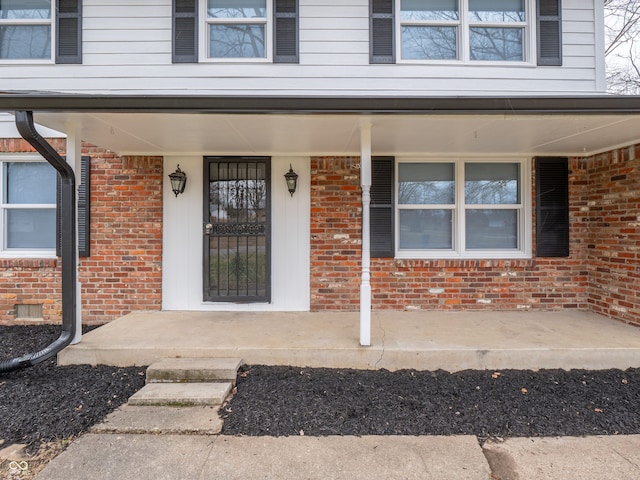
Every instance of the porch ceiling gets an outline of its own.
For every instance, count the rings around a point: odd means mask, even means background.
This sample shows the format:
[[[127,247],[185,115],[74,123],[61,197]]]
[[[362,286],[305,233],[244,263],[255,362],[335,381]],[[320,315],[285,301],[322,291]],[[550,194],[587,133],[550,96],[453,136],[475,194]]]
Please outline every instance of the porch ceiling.
[[[38,124],[63,132],[80,130],[82,139],[122,154],[172,155],[170,154],[356,155],[360,153],[359,130],[364,118],[372,123],[372,154],[377,155],[448,155],[589,155],[617,147],[640,142],[640,96],[498,97],[241,97],[182,95],[89,95],[42,92],[0,92],[0,111],[31,110]]]
[[[82,139],[122,154],[158,155],[209,154],[358,155],[360,151],[359,127],[363,118],[368,118],[372,125],[372,151],[374,155],[449,154],[474,155],[498,154],[531,155],[589,155],[616,147],[640,142],[640,115],[592,114],[442,114],[363,115],[359,113],[345,114],[227,114],[188,113],[35,112],[35,119],[38,124],[64,132],[72,123],[81,126]]]

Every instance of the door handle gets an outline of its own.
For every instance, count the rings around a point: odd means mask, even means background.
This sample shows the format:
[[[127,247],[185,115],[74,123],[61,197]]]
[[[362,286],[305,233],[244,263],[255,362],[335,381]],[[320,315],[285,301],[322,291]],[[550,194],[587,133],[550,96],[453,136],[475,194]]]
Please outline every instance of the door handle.
[[[204,231],[205,235],[210,235],[213,227],[214,226],[210,223],[208,223],[204,225]]]

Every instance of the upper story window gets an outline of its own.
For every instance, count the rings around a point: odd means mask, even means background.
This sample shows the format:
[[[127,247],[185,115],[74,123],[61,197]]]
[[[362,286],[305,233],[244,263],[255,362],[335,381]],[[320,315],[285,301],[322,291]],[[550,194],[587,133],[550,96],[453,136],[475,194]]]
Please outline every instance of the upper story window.
[[[39,157],[28,156],[20,157],[0,157],[0,167],[2,179],[0,187],[0,222],[2,234],[1,252],[5,255],[33,256],[38,255],[55,255],[56,241],[56,173],[53,167]]]
[[[81,63],[81,33],[82,27],[81,14],[82,0],[0,0],[0,61],[20,61],[24,62],[43,61],[56,61],[56,63]]]
[[[51,47],[52,41],[52,17],[51,0],[0,0],[0,59],[44,59],[49,60],[53,57]]]
[[[206,19],[207,26],[206,31],[207,58],[222,59],[231,59],[235,58],[246,59],[252,58],[263,59],[268,57],[270,42],[268,42],[270,26],[267,0],[241,0],[237,1],[225,0],[208,0]]]
[[[400,8],[400,32],[401,58],[412,60],[476,60],[499,61],[525,61],[527,14],[524,0],[401,0],[399,4]]]
[[[199,61],[272,61],[276,63],[298,63],[298,0],[173,0],[173,63],[195,63]]]
[[[536,57],[539,65],[561,65],[561,0],[539,0],[535,3],[529,0],[370,0],[371,63],[394,63],[398,61],[521,62],[533,62]]]

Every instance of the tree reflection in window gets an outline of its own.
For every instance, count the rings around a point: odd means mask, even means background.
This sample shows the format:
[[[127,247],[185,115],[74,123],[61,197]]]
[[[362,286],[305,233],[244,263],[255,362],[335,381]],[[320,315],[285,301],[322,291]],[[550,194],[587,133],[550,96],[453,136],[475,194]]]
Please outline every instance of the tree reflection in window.
[[[51,0],[1,0],[0,5],[0,59],[51,59]]]
[[[460,44],[468,44],[468,60],[501,61],[524,61],[524,37],[527,19],[525,0],[402,0],[400,7],[401,55],[402,59],[445,60],[466,59],[460,50]]]
[[[266,0],[242,0],[238,1],[222,0],[208,0],[207,9],[207,14],[209,25],[209,57],[214,58],[261,58],[266,57],[266,48],[265,43],[266,37],[267,13]]]

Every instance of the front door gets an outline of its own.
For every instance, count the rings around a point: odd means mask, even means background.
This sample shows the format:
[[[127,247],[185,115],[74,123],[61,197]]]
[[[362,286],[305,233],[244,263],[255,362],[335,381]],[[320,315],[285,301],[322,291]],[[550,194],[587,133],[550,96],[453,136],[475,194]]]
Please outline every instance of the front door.
[[[204,300],[216,302],[270,302],[270,159],[266,157],[204,157],[204,164]]]

